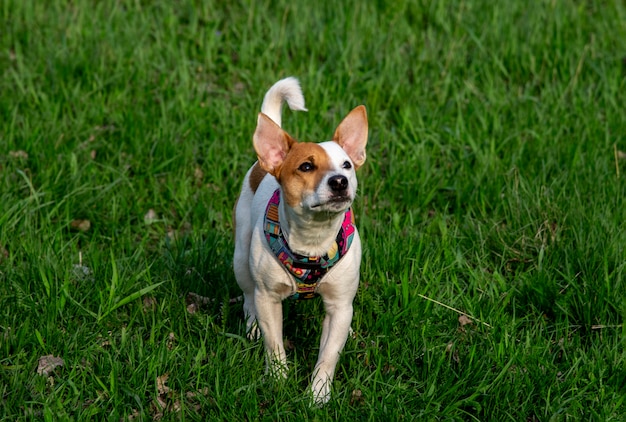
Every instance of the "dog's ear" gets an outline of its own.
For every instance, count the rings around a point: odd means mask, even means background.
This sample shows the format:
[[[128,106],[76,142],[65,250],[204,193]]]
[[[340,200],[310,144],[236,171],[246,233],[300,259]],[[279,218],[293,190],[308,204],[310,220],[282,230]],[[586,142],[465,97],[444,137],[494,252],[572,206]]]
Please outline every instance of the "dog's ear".
[[[333,137],[333,141],[337,142],[341,146],[351,159],[356,169],[360,167],[366,160],[366,146],[368,138],[368,126],[367,115],[365,106],[361,105],[352,110],[343,120],[337,128]]]
[[[288,152],[296,141],[286,132],[276,124],[273,120],[263,113],[259,113],[256,130],[253,136],[253,145],[258,157],[259,163],[264,170],[277,177],[277,172],[284,160]]]

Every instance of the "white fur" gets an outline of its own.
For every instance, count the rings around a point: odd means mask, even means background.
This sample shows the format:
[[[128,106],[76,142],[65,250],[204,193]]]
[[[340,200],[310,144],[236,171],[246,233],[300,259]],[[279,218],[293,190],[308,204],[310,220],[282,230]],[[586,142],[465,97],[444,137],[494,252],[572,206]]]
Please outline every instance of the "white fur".
[[[282,301],[296,292],[295,280],[273,255],[263,232],[264,214],[268,202],[274,191],[280,187],[275,177],[268,173],[254,193],[249,184],[250,170],[244,180],[241,193],[236,206],[236,238],[234,258],[234,269],[237,281],[244,294],[244,308],[250,337],[256,337],[262,333],[267,354],[267,370],[276,376],[286,377],[287,359],[283,343]],[[292,250],[305,255],[322,255],[328,251],[338,232],[344,217],[344,211],[349,208],[356,192],[357,183],[354,165],[346,170],[342,165],[351,159],[337,142],[330,141],[319,144],[326,152],[332,164],[316,190],[311,195],[306,195],[301,203],[293,209],[282,199],[279,208],[279,218],[282,230]],[[358,289],[361,254],[361,241],[356,231],[350,249],[320,281],[317,290],[323,301],[326,313],[322,327],[319,356],[312,376],[311,391],[316,404],[328,402],[336,365],[349,333],[353,312],[352,303]],[[280,126],[280,111],[283,100],[287,101],[291,108],[304,109],[304,101],[297,79],[288,78],[278,82],[266,93],[262,111]],[[350,201],[341,210],[333,209],[334,204],[325,205],[332,193],[328,185],[328,178],[335,175],[344,175],[348,181],[347,195]],[[365,120],[365,141],[361,147],[364,151],[367,135],[367,124]]]
[[[287,102],[290,109],[298,111],[308,111],[305,107],[305,101],[300,86],[299,81],[293,77],[287,77],[275,83],[267,92],[262,103],[261,112],[265,114],[273,120],[279,127],[282,126],[281,117],[281,111],[283,102]]]

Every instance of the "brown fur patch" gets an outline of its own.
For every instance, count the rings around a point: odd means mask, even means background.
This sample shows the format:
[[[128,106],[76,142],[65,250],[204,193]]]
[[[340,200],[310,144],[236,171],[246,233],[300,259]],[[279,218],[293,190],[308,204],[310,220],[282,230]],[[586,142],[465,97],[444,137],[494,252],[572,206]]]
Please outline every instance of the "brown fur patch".
[[[262,168],[258,162],[254,164],[254,165],[250,173],[249,181],[249,185],[253,193],[255,193],[259,186],[261,182],[267,173],[267,171]]]
[[[296,207],[301,201],[303,195],[309,194],[314,191],[331,167],[330,159],[326,151],[319,145],[312,143],[298,143],[293,145],[279,170],[277,177],[282,187],[287,203],[292,207]],[[311,163],[314,167],[313,171],[304,172],[298,169],[305,161]]]

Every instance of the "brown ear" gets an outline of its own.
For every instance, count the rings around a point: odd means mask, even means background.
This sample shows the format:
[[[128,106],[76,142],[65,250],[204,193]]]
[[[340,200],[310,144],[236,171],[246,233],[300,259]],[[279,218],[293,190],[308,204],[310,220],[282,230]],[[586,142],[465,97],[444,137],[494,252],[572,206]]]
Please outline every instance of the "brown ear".
[[[352,110],[343,120],[336,129],[333,140],[339,144],[349,156],[356,168],[360,167],[366,161],[366,147],[368,136],[368,126],[367,115],[365,106],[361,105]]]
[[[273,120],[263,113],[259,113],[256,130],[253,136],[253,145],[257,154],[260,166],[269,173],[275,176],[277,171],[283,163],[284,159],[291,147],[296,141],[286,132],[279,127]]]

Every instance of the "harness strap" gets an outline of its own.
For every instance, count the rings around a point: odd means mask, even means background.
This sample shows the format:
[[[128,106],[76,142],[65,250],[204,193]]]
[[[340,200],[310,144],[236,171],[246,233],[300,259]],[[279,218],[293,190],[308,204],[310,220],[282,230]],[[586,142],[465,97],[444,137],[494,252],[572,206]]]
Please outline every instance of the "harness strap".
[[[266,208],[264,230],[267,241],[275,256],[294,278],[297,285],[296,293],[290,297],[299,300],[312,298],[316,296],[316,290],[320,280],[348,251],[354,238],[355,228],[351,209],[346,210],[341,227],[331,248],[324,256],[311,257],[300,255],[291,251],[280,227],[278,211],[280,200],[280,192],[278,188],[272,196]]]

